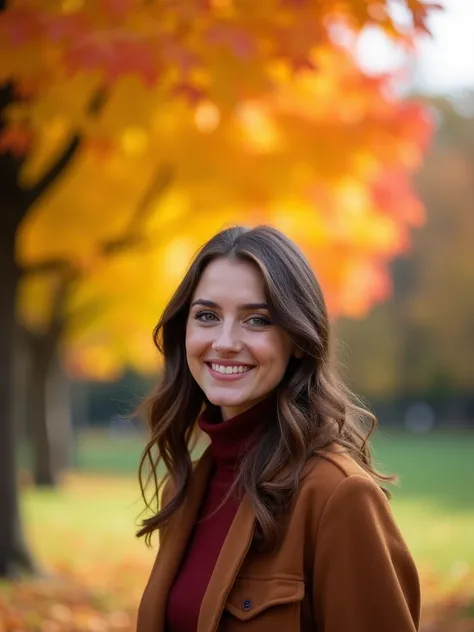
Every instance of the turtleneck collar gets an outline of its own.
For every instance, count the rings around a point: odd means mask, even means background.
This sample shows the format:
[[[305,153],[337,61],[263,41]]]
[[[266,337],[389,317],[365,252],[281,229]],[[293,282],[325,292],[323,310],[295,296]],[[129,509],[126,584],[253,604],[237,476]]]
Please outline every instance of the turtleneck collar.
[[[223,422],[220,407],[209,403],[198,419],[198,424],[201,430],[209,436],[211,442],[210,449],[216,463],[217,470],[230,472],[234,473],[240,457],[246,447],[261,427],[263,422],[272,416],[276,419],[276,394],[272,393],[267,398],[243,412]]]

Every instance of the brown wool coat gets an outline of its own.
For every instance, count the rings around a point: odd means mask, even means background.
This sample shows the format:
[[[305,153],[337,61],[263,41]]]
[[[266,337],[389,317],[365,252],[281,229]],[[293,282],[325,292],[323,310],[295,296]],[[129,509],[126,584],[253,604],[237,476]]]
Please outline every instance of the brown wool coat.
[[[419,623],[420,595],[418,575],[411,556],[394,521],[384,493],[348,455],[326,453],[308,464],[308,473],[301,482],[299,493],[285,522],[285,536],[277,551],[259,554],[250,547],[256,521],[250,503],[244,498],[230,529],[215,567],[201,606],[196,632],[416,632]],[[189,495],[185,504],[160,534],[161,545],[139,607],[137,632],[173,632],[166,629],[165,616],[167,596],[193,527],[212,469],[212,457],[207,450],[196,465]]]

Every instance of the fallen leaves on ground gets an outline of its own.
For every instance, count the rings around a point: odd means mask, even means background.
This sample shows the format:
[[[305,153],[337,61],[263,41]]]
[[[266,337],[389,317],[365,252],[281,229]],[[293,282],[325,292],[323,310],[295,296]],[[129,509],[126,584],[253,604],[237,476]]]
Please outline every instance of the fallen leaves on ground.
[[[53,579],[17,582],[3,585],[0,594],[0,632],[132,632],[136,629],[135,608],[108,608],[99,594],[70,579],[59,576]]]
[[[0,583],[0,632],[135,632],[137,607],[156,553],[156,548],[147,549],[143,541],[134,538],[137,515],[140,509],[135,479],[126,477],[70,475],[61,490],[41,492],[27,485],[22,489],[28,539],[37,561],[46,574],[43,578]],[[467,561],[457,562],[450,571],[442,572],[426,565],[427,561],[419,567],[422,587],[423,611],[421,632],[474,632],[474,567]]]
[[[94,577],[90,578],[89,587],[67,575],[59,575],[49,578],[17,582],[5,583],[0,587],[0,632],[135,632],[137,602],[122,594],[123,586],[118,575],[116,586],[111,581],[107,592],[94,586]],[[474,574],[463,578],[459,585],[454,585],[438,599],[431,599],[424,610],[421,632],[474,632]],[[137,586],[143,573],[136,571]]]

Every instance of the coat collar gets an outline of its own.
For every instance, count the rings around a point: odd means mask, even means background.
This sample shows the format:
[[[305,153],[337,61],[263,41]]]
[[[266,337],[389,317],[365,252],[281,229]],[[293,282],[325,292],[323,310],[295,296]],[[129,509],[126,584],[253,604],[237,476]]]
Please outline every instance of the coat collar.
[[[214,460],[208,447],[198,462],[194,470],[186,501],[165,529],[166,545],[159,550],[140,604],[137,625],[137,632],[166,632],[166,608],[168,595],[184,554],[201,506],[213,468]],[[228,594],[252,541],[255,527],[255,516],[249,500],[244,497],[233,521],[217,561],[202,603],[198,623],[197,632],[215,632]]]
[[[197,632],[215,632],[217,628],[228,595],[252,542],[256,522],[254,513],[248,498],[244,497],[239,506],[221,550],[201,605],[197,628]]]

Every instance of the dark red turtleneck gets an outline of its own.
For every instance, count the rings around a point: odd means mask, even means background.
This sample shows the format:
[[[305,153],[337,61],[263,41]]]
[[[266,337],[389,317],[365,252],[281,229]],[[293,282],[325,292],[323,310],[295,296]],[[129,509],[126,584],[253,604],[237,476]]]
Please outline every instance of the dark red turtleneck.
[[[252,437],[253,433],[272,412],[275,402],[274,397],[270,397],[246,411],[224,422],[221,418],[220,408],[212,405],[208,406],[198,420],[199,427],[211,438],[210,449],[215,461],[215,468],[184,558],[169,594],[167,608],[167,632],[195,632],[202,600],[219,554],[239,504],[238,498],[232,496],[217,510],[233,482],[241,454]]]

